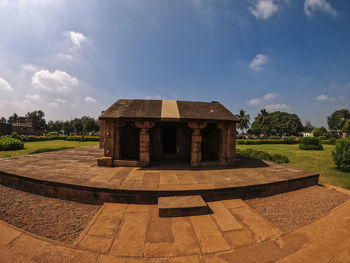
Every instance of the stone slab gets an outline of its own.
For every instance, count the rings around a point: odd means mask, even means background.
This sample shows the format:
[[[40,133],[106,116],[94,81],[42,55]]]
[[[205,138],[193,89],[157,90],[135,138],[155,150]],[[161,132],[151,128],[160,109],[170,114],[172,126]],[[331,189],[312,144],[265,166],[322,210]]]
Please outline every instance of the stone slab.
[[[196,215],[207,214],[210,212],[209,208],[206,203],[200,195],[194,195],[190,196],[181,196],[159,197],[158,202],[159,216],[162,217],[183,216]]]

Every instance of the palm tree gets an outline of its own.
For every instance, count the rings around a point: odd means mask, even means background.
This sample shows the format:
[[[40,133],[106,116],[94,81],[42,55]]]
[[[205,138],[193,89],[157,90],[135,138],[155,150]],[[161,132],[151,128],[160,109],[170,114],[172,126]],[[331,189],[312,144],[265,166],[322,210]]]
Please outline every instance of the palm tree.
[[[242,108],[239,112],[239,114],[236,114],[236,118],[237,117],[239,121],[238,126],[238,128],[243,134],[244,130],[249,128],[250,120],[250,115],[245,113],[245,112]]]

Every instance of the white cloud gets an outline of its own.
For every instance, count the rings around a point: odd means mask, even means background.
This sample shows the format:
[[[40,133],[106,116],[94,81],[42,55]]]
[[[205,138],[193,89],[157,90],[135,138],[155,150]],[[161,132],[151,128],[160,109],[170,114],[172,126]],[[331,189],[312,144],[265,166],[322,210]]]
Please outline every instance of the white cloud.
[[[0,77],[0,90],[11,91],[13,91],[13,89],[9,83],[4,79]]]
[[[56,108],[60,105],[59,104],[55,102],[52,102],[48,104],[50,107]]]
[[[273,100],[278,97],[278,94],[276,93],[269,93],[265,94],[262,98],[251,98],[248,102],[248,104],[253,106],[258,105],[259,105],[265,102],[269,102]]]
[[[27,72],[33,72],[38,70],[39,69],[35,66],[31,64],[25,64],[21,66],[21,70]]]
[[[87,96],[84,98],[84,101],[87,103],[96,103],[96,100],[94,98]]]
[[[78,86],[78,79],[69,75],[69,74],[63,71],[57,70],[51,73],[50,71],[46,70],[40,70],[33,74],[32,79],[32,85],[37,88],[40,89],[50,92],[59,93],[65,93],[71,91],[74,87]]]
[[[251,69],[255,71],[260,71],[264,70],[264,68],[263,66],[269,61],[269,57],[265,55],[261,54],[257,54],[256,56],[251,62],[249,66],[250,68]]]
[[[264,108],[269,112],[271,112],[281,110],[285,110],[290,109],[290,106],[286,104],[268,104],[270,105],[266,105]]]
[[[262,100],[258,98],[253,98],[249,100],[248,103],[250,105],[258,105],[262,103]]]
[[[58,56],[60,59],[67,60],[72,60],[73,58],[73,56],[68,54],[63,53],[59,53]]]
[[[74,45],[76,47],[80,47],[82,43],[86,41],[86,38],[82,33],[78,32],[70,31],[65,34],[70,38],[70,39]]]
[[[315,98],[315,100],[320,101],[326,101],[330,99],[329,97],[323,94],[320,95]]]
[[[335,17],[337,15],[337,11],[333,8],[327,0],[305,0],[304,5],[304,11],[306,15],[310,17],[314,15],[317,11],[321,11],[325,13],[329,14]]]
[[[268,94],[264,95],[263,99],[269,101],[267,100],[272,100],[278,97],[278,94],[276,93],[266,93]]]
[[[57,98],[56,100],[55,98],[55,102],[60,103],[58,104],[63,104],[67,102],[67,100],[65,99]]]
[[[267,19],[273,15],[273,14],[277,13],[279,9],[277,5],[271,0],[258,0],[257,2],[256,0],[254,7],[251,7],[250,10],[253,15],[258,19]]]
[[[28,94],[25,96],[25,100],[33,101],[37,101],[41,100],[41,99],[40,95],[36,94]]]

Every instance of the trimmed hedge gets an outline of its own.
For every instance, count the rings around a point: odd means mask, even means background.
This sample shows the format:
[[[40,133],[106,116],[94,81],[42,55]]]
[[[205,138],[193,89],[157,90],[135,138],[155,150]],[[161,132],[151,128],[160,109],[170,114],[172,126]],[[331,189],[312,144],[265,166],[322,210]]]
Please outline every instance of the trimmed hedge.
[[[255,158],[260,159],[266,160],[278,163],[289,163],[289,161],[288,157],[283,155],[277,154],[271,154],[267,152],[263,151],[256,150],[249,148],[245,150],[243,150],[237,149],[237,152],[242,155]]]
[[[341,171],[350,172],[350,138],[342,138],[344,139],[340,139],[336,142],[335,151],[332,152],[332,154],[334,161],[337,166]]]
[[[299,149],[304,150],[323,150],[323,147],[321,143],[320,142],[319,138],[315,137],[304,137],[300,139]]]
[[[99,136],[84,136],[84,140],[82,140],[82,136],[68,136],[66,137],[62,135],[51,135],[43,136],[23,135],[19,135],[21,141],[26,142],[48,141],[51,140],[65,140],[65,139],[69,141],[99,141]]]
[[[21,141],[20,140],[8,137],[1,137],[0,140],[0,151],[4,151],[19,150],[24,148],[24,143]]]

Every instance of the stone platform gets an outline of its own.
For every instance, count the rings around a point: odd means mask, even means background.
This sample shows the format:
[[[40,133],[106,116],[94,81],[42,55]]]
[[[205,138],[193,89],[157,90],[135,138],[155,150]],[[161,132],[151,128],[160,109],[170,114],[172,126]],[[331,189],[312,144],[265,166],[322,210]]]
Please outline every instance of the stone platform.
[[[97,146],[92,146],[61,151],[1,159],[0,164],[0,183],[20,190],[52,197],[88,203],[99,204],[107,202],[150,204],[156,204],[158,197],[175,196],[201,195],[206,202],[235,198],[245,198],[260,197],[290,191],[317,184],[319,175],[314,173],[280,165],[274,163],[240,157],[242,159],[240,167],[224,169],[191,169],[187,164],[161,165],[147,168],[125,167],[97,167],[96,160],[104,154]]]

